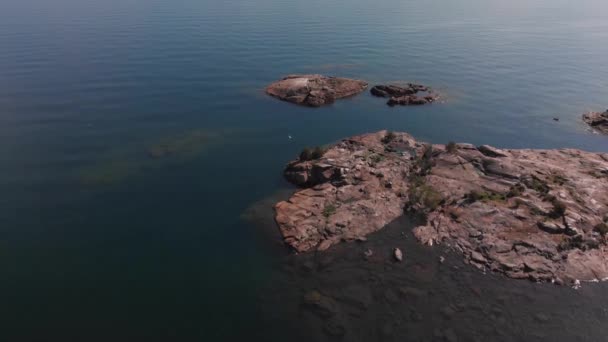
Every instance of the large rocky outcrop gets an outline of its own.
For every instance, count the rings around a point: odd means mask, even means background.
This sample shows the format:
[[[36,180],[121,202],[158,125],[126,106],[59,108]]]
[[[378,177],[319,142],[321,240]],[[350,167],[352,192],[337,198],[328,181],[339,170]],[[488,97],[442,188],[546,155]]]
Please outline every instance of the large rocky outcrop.
[[[312,74],[310,75],[289,75],[278,81],[273,83],[266,88],[266,93],[279,99],[297,104],[316,107],[332,103],[337,99],[355,95],[365,90],[367,86],[367,82],[353,79],[323,76],[323,75]]]
[[[327,149],[323,155],[314,160],[293,161],[286,168],[285,175],[288,180],[302,188],[289,199],[276,204],[276,220],[286,243],[299,252],[327,248],[342,241],[364,239],[367,234],[378,230],[407,211],[424,215],[427,223],[414,229],[414,234],[420,242],[430,245],[444,244],[462,253],[466,261],[478,267],[503,273],[510,277],[547,281],[568,282],[608,278],[608,247],[606,243],[608,204],[608,155],[570,149],[552,150],[504,150],[485,145],[477,147],[469,144],[432,145],[419,142],[407,134],[382,131],[346,139]]]
[[[587,113],[583,115],[583,121],[593,128],[605,134],[608,134],[608,110],[602,113],[600,112],[595,112]]]

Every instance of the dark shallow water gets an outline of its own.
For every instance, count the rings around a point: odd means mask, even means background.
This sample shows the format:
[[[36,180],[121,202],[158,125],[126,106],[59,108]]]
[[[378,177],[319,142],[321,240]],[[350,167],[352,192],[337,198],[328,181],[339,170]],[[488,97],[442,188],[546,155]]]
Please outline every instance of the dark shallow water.
[[[295,339],[323,340],[328,336],[318,318],[300,305],[303,295],[313,289],[338,299],[341,289],[361,285],[355,292],[372,299],[367,310],[354,314],[342,303],[349,340],[427,340],[444,338],[446,331],[465,341],[475,337],[496,340],[600,341],[608,334],[606,284],[593,284],[578,291],[478,274],[447,255],[448,263],[438,266],[439,249],[426,249],[404,239],[407,260],[404,266],[383,262],[370,265],[360,260],[361,245],[350,244],[327,254],[336,260],[321,271],[313,255],[289,257],[278,247],[271,222],[260,228],[240,217],[248,206],[286,187],[280,169],[305,146],[331,142],[350,135],[387,128],[407,131],[420,139],[441,143],[452,140],[508,147],[573,147],[608,152],[608,138],[590,133],[580,121],[582,112],[608,108],[608,5],[601,0],[427,1],[235,1],[4,0],[0,4],[0,267],[0,341],[283,340],[291,333]],[[390,108],[366,93],[321,109],[299,108],[264,96],[263,86],[286,73],[315,72],[362,78],[373,82],[416,81],[431,85],[445,94],[446,102],[422,108]],[[384,294],[404,286],[424,289],[424,296],[411,299]],[[449,320],[440,311],[449,304],[461,310]],[[389,229],[378,234],[376,248],[392,238]],[[394,228],[408,231],[406,221]],[[161,150],[168,156],[151,158]]]
[[[281,336],[292,335],[294,341],[444,341],[600,341],[605,340],[608,300],[605,295],[606,286],[586,286],[578,291],[548,284],[535,284],[525,281],[508,281],[497,275],[485,275],[460,261],[459,256],[440,248],[430,249],[419,245],[408,231],[413,223],[404,218],[392,223],[382,231],[369,237],[367,242],[340,246],[326,253],[287,257],[278,263],[274,281],[261,296],[260,305],[268,327],[277,325],[282,328],[270,330],[277,341]],[[405,251],[405,260],[401,263],[394,261],[392,250],[395,246]],[[365,251],[372,251],[372,257],[365,257]]]

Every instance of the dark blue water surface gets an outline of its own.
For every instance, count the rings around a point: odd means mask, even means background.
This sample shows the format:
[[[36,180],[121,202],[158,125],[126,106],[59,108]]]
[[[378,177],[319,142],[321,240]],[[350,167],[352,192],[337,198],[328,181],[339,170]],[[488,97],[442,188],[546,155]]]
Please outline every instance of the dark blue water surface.
[[[451,140],[516,148],[576,148],[608,152],[608,138],[589,132],[579,118],[583,112],[608,108],[608,2],[601,0],[437,0],[421,1],[399,0],[176,0],[1,0],[0,7],[0,341],[135,341],[311,340],[337,339],[298,312],[300,296],[311,288],[324,289],[386,277],[391,268],[366,269],[363,275],[331,269],[331,274],[299,273],[299,262],[268,247],[274,227],[261,228],[241,217],[248,206],[287,187],[281,177],[282,167],[305,146],[328,143],[350,135],[384,129],[406,131],[422,140],[443,143]],[[429,290],[429,300],[398,304],[402,308],[425,311],[407,324],[394,307],[377,305],[353,334],[363,340],[460,340],[603,340],[608,332],[607,287],[593,284],[578,291],[487,276],[465,268],[443,270],[436,282],[416,284]],[[371,82],[414,81],[433,86],[443,94],[446,102],[418,108],[391,108],[366,93],[319,109],[302,108],[266,97],[262,89],[270,82],[289,73],[320,73],[365,79]],[[458,321],[440,312],[453,299],[478,301],[482,307]],[[488,296],[472,299],[462,294],[472,282],[488,290]],[[358,263],[336,251],[340,270],[355,270]],[[413,260],[437,259],[429,251],[412,244]],[[369,286],[375,289],[417,281],[399,277]],[[538,328],[530,339],[518,319]],[[155,159],[151,149],[160,146],[171,151]],[[388,320],[395,320],[395,328],[384,329]],[[506,298],[493,302],[504,289]],[[376,304],[383,294],[372,294]],[[539,302],[522,310],[537,297]]]

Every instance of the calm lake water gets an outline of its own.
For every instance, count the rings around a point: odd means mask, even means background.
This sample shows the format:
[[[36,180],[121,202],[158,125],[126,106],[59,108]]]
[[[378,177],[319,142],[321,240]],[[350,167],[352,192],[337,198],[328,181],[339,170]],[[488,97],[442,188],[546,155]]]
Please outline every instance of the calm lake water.
[[[373,236],[368,243],[343,245],[323,255],[289,256],[280,245],[271,218],[271,203],[288,195],[280,171],[305,146],[328,143],[347,136],[382,129],[406,131],[423,140],[444,143],[452,140],[505,147],[576,148],[608,152],[608,138],[589,132],[579,119],[583,112],[608,108],[608,2],[601,0],[429,0],[325,1],[265,0],[103,0],[4,0],[0,2],[0,275],[0,341],[314,341],[329,340],[370,341],[602,341],[608,333],[608,285],[591,283],[578,291],[483,274],[461,264],[459,256],[416,245],[406,231],[413,225],[404,219]],[[367,93],[320,109],[301,108],[266,97],[262,89],[270,82],[289,73],[319,73],[359,78],[375,82],[414,81],[433,86],[444,94],[446,102],[418,108],[390,108]],[[395,243],[406,250],[406,263],[395,266],[387,255]],[[305,306],[305,299],[320,295],[328,301],[329,312]],[[360,258],[364,249],[373,247],[379,259],[371,263]]]

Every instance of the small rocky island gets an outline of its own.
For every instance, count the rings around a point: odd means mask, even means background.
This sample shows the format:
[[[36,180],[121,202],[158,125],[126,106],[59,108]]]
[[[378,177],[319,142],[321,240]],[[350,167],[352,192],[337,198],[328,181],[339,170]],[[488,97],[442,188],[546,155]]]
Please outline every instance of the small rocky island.
[[[608,134],[608,111],[607,109],[604,113],[599,112],[595,112],[587,113],[583,115],[583,121],[591,127],[604,134]]]
[[[608,249],[606,236],[608,229],[608,154],[586,152],[572,149],[548,150],[504,150],[485,145],[477,146],[461,143],[434,145],[417,141],[408,134],[383,131],[345,139],[329,147],[303,151],[299,159],[288,164],[284,174],[288,180],[302,188],[285,201],[276,204],[276,221],[286,243],[298,252],[326,249],[343,241],[365,240],[366,235],[378,230],[407,212],[423,216],[423,223],[413,231],[418,241],[426,245],[442,244],[462,254],[466,262],[484,270],[500,272],[510,277],[569,284],[608,278]]]
[[[301,105],[316,107],[332,103],[337,99],[353,96],[362,92],[367,88],[368,83],[364,81],[352,79],[335,77],[331,77],[315,74],[308,75],[289,75],[280,80],[269,85],[266,89],[267,94],[285,101]]]
[[[438,100],[439,96],[430,88],[426,86],[418,84],[409,83],[404,86],[392,85],[375,85],[370,91],[373,96],[380,97],[389,98],[387,103],[389,106],[402,105],[422,105],[432,103]],[[423,93],[423,95],[418,95],[418,93]]]

